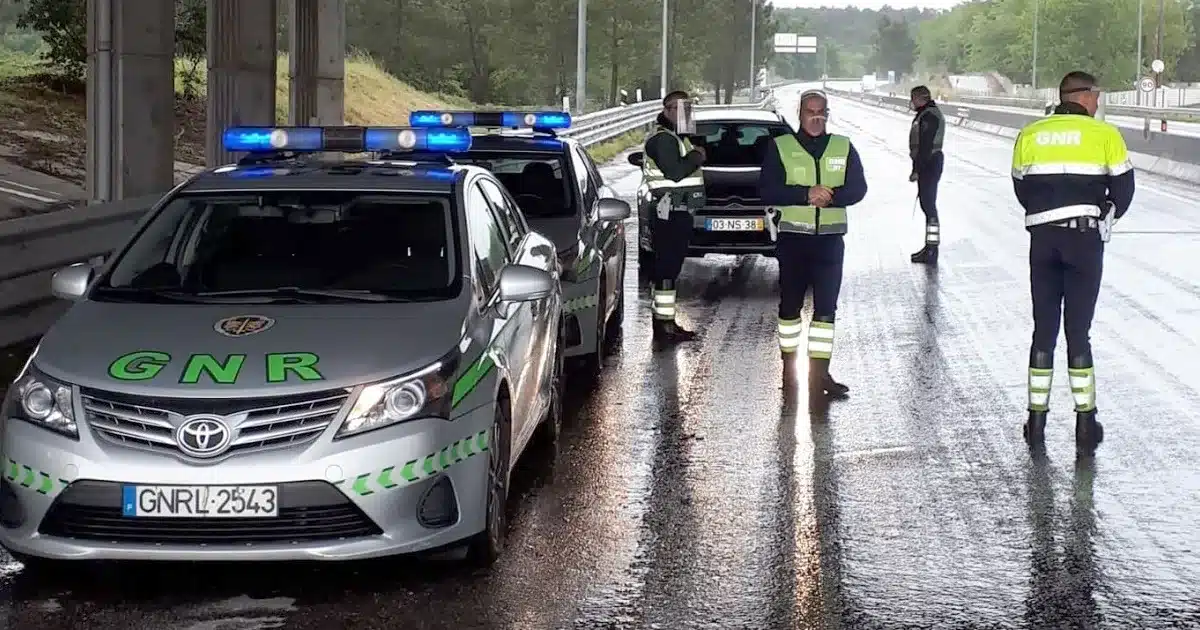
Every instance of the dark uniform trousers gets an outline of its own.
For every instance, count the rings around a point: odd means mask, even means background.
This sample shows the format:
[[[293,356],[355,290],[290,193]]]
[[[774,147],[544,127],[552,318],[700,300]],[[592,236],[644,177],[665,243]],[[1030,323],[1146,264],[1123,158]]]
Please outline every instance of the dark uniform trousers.
[[[1096,229],[1073,228],[1054,226],[1038,226],[1031,229],[1029,260],[1034,323],[1030,367],[1052,369],[1052,359],[1061,323],[1065,329],[1070,368],[1091,368],[1092,362],[1089,334],[1101,283],[1104,245]]]
[[[919,204],[926,218],[927,225],[938,225],[937,195],[939,182],[943,172],[944,164],[944,154],[940,151],[935,151],[929,161],[919,173],[917,178]],[[938,244],[938,240],[930,241],[927,233],[927,244]]]
[[[845,245],[842,235],[813,235],[784,232],[779,234],[776,253],[779,266],[780,288],[779,319],[784,320],[800,319],[807,291],[811,288],[813,297],[813,320],[830,323],[834,321],[842,280]]]
[[[652,220],[651,238],[654,264],[652,271],[652,277],[656,290],[673,290],[675,282],[680,274],[688,252],[693,228],[692,215],[687,211],[673,210],[665,220],[655,216]]]

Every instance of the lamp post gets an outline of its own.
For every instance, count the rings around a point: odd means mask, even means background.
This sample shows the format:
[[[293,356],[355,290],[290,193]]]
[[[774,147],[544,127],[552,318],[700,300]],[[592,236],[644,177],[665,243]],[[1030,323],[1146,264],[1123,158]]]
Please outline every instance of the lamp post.
[[[667,84],[668,80],[667,73],[667,66],[668,60],[667,56],[668,48],[668,0],[662,0],[662,21],[661,26],[662,30],[661,39],[661,69],[660,92],[660,98],[665,98],[667,90]]]
[[[1034,0],[1032,55],[1032,72],[1031,83],[1036,96],[1037,88],[1038,43],[1039,0]]]
[[[756,69],[755,57],[756,21],[756,16],[757,0],[751,0],[750,27],[750,70],[748,87],[750,99],[753,102],[755,97]]]
[[[587,8],[587,0],[578,0],[577,31],[577,66],[576,91],[575,95],[577,113],[583,113],[585,108],[586,77],[586,46],[587,26],[586,22]]]

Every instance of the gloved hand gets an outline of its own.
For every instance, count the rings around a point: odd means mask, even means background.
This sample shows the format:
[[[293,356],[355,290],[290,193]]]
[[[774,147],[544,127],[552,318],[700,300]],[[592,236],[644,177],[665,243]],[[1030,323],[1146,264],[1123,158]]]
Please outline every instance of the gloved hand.
[[[918,175],[915,171],[910,174],[909,178],[909,182],[916,182],[918,179]]]

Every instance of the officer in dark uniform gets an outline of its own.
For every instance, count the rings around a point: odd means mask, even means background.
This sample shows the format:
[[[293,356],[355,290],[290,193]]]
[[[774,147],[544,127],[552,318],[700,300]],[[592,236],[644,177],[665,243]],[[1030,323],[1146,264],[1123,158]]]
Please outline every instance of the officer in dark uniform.
[[[1053,371],[1053,355],[1062,319],[1067,343],[1069,378],[1076,409],[1076,441],[1079,452],[1090,455],[1103,439],[1103,428],[1096,420],[1095,378],[1089,335],[1101,282],[1103,251],[1113,223],[1127,212],[1135,192],[1134,171],[1118,128],[1094,119],[1100,96],[1095,76],[1079,71],[1067,74],[1059,84],[1060,104],[1051,115],[1027,125],[1016,138],[1011,169],[1015,193],[1026,214],[1025,223],[1030,235],[1030,272],[1034,325],[1029,367],[1029,416],[1022,433],[1032,447],[1043,443]]]
[[[695,332],[686,329],[676,323],[676,281],[686,258],[693,229],[693,212],[704,205],[705,193],[702,169],[706,156],[702,148],[692,146],[689,140],[677,131],[680,123],[687,124],[690,110],[690,97],[686,91],[672,91],[663,99],[664,108],[657,119],[655,128],[645,142],[642,168],[644,181],[650,190],[657,214],[652,220],[651,236],[653,255],[653,338],[666,341],[687,341],[695,338]]]
[[[841,284],[844,253],[843,235],[847,232],[847,207],[859,202],[866,196],[867,186],[859,155],[846,136],[827,134],[825,127],[828,114],[827,96],[819,90],[810,90],[801,94],[799,108],[800,132],[773,137],[774,150],[768,150],[761,168],[759,185],[761,202],[774,208],[772,232],[777,233],[776,254],[780,270],[780,303],[778,317],[778,339],[783,361],[783,377],[785,392],[795,380],[795,355],[800,345],[802,329],[801,311],[809,287],[813,290],[813,319],[809,328],[807,343],[810,397],[845,398],[849,389],[832,378],[828,371],[833,349],[835,313]]]
[[[944,158],[942,150],[945,130],[945,121],[927,86],[921,84],[910,91],[910,105],[916,113],[911,126],[909,143],[912,162],[912,171],[909,181],[918,183],[918,196],[921,208],[926,218],[925,243],[922,249],[911,256],[912,263],[937,264],[940,241],[940,228],[936,204],[938,185],[944,168]]]

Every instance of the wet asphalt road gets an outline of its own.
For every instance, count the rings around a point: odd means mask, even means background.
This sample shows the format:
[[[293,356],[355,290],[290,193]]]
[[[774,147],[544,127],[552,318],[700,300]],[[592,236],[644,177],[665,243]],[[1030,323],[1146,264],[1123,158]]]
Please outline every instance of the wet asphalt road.
[[[852,136],[865,162],[873,191],[852,214],[833,372],[853,390],[822,419],[781,409],[775,340],[776,264],[767,258],[689,260],[680,289],[681,309],[703,338],[671,352],[650,350],[648,296],[639,290],[631,251],[624,339],[598,389],[573,394],[562,451],[552,462],[542,452],[524,462],[514,484],[510,549],[491,574],[469,574],[444,561],[388,561],[348,566],[216,567],[185,565],[92,568],[44,576],[26,574],[15,561],[1,569],[0,627],[34,630],[63,628],[215,630],[369,628],[623,629],[958,628],[1200,628],[1200,372],[1189,365],[1200,345],[1200,220],[1194,200],[1200,190],[1142,176],[1136,204],[1109,246],[1105,288],[1093,331],[1105,441],[1094,464],[1075,464],[1071,404],[1061,376],[1056,382],[1047,458],[1033,460],[1020,439],[1030,324],[1025,235],[1008,178],[1009,143],[971,132],[949,131],[942,192],[943,264],[932,273],[907,262],[921,237],[906,160],[907,119],[836,101],[834,126]],[[631,166],[606,171],[621,191],[637,185]]]

